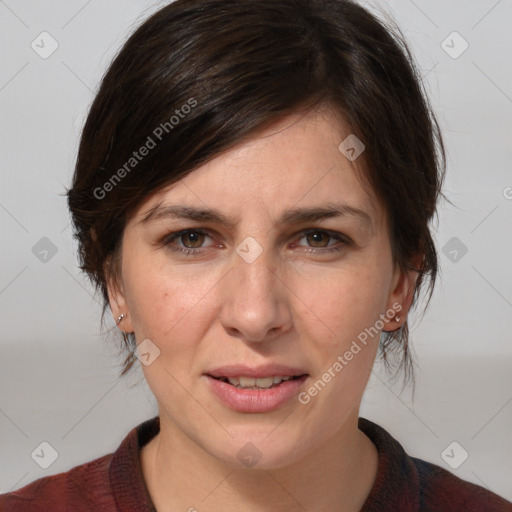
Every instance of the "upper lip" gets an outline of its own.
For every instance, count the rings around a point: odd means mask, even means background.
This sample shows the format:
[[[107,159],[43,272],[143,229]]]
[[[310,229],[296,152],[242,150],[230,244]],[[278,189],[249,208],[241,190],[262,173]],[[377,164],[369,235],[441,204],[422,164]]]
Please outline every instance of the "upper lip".
[[[215,377],[244,377],[263,378],[273,376],[298,376],[308,374],[305,370],[300,368],[277,364],[268,364],[256,367],[250,367],[242,365],[228,365],[207,371],[206,374]]]

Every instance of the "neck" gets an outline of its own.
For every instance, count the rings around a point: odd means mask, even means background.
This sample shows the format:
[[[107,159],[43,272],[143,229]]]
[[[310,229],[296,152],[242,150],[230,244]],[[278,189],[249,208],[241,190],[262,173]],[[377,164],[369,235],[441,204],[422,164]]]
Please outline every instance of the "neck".
[[[335,435],[328,439],[311,453],[289,465],[273,469],[239,469],[224,463],[205,451],[170,422],[161,422],[159,434],[143,447],[140,455],[143,475],[151,498],[158,512],[169,512],[173,510],[202,510],[232,512],[243,510],[249,512],[273,512],[285,509],[291,512],[303,512],[307,510],[335,510],[341,512],[359,512],[371,490],[377,473],[378,457],[376,447],[366,435],[357,429],[357,416],[348,419]]]

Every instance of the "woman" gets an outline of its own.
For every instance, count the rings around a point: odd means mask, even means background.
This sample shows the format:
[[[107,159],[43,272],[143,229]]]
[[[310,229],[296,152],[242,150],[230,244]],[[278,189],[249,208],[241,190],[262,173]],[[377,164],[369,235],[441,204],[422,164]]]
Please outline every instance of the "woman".
[[[1,511],[70,510],[121,511],[220,510],[453,511],[510,511],[512,505],[495,494],[460,479],[440,467],[407,455],[397,441],[381,427],[359,416],[359,407],[378,350],[383,358],[398,347],[406,377],[409,371],[407,314],[428,281],[432,293],[437,271],[437,254],[428,225],[435,213],[444,172],[444,152],[441,136],[405,44],[363,8],[347,0],[178,0],[155,13],[131,36],[106,73],[84,128],[73,182],[68,194],[83,269],[97,286],[123,334],[127,356],[121,376],[139,359],[148,384],[158,401],[159,414],[131,431],[115,452],[0,497]]]

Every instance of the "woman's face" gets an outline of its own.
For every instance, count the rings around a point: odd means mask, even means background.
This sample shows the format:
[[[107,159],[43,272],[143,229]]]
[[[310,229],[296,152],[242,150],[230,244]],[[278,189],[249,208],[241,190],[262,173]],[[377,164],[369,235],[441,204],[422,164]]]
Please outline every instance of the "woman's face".
[[[409,306],[415,274],[401,274],[393,264],[386,215],[373,194],[363,188],[354,171],[353,163],[337,148],[349,133],[340,136],[340,125],[330,112],[291,115],[233,150],[226,152],[147,200],[126,225],[122,249],[122,269],[119,289],[109,288],[113,314],[128,314],[120,325],[126,332],[135,331],[144,375],[158,402],[162,429],[171,429],[214,458],[239,467],[248,464],[242,455],[255,455],[260,468],[280,468],[311,453],[345,428],[357,428],[358,410],[374,361],[380,337],[374,333],[400,327]],[[286,368],[265,370],[262,365],[284,365],[293,374],[308,374],[298,381],[286,381],[270,391],[240,390],[207,376],[228,364],[248,367],[233,370],[243,376],[261,368],[260,375],[286,375]],[[227,224],[209,214],[193,219],[160,210],[142,221],[155,206],[216,212]],[[312,210],[331,210],[331,215],[315,215]],[[393,320],[401,304],[401,324]],[[229,399],[221,398],[222,390],[227,390]],[[265,387],[269,381],[256,382]]]

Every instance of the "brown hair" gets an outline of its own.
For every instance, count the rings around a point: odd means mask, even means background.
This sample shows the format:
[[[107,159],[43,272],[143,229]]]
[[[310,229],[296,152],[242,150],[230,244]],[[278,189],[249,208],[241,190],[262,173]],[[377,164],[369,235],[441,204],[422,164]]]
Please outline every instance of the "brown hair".
[[[83,129],[72,186],[67,193],[79,251],[80,267],[103,294],[102,323],[108,303],[106,277],[118,275],[123,231],[126,222],[147,196],[170,184],[289,113],[328,103],[366,147],[362,156],[363,176],[382,202],[389,215],[393,257],[403,270],[411,267],[416,255],[424,255],[412,301],[414,305],[425,278],[429,278],[428,306],[438,270],[438,259],[429,224],[435,213],[445,170],[445,154],[439,128],[411,55],[398,29],[391,29],[351,0],[177,0],[151,15],[128,39],[104,75]],[[408,323],[397,331],[382,333],[380,353],[389,370],[388,351],[401,351],[400,368],[405,368],[406,380],[413,369],[408,343]],[[123,339],[126,356],[120,377],[127,373],[134,363],[135,339],[133,334]]]

